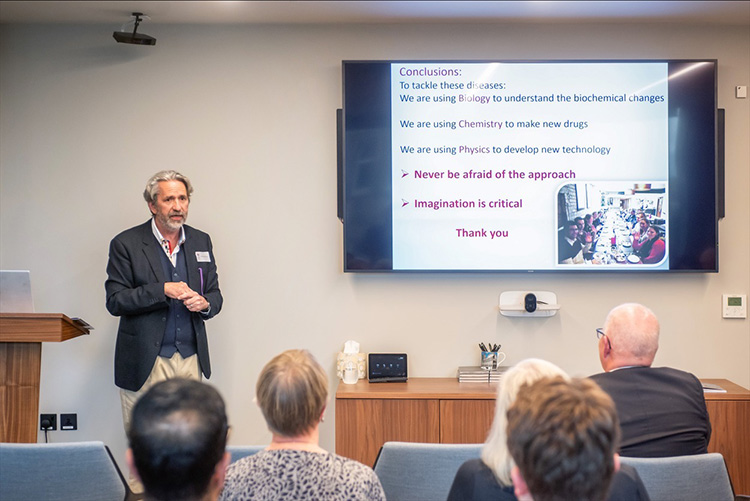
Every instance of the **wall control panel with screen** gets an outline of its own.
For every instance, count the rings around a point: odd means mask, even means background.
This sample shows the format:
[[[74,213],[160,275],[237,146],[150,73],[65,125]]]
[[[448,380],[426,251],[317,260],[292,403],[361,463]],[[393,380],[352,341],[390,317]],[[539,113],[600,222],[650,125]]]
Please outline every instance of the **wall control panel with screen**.
[[[734,294],[725,294],[723,297],[723,318],[747,318],[747,312],[746,295]]]

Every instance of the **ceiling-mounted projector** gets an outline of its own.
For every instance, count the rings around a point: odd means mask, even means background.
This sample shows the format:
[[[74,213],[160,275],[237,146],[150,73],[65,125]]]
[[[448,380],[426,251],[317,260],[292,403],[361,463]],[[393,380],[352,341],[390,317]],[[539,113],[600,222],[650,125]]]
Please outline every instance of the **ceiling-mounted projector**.
[[[119,43],[124,43],[142,45],[155,45],[156,39],[148,35],[137,33],[137,29],[142,19],[143,14],[138,12],[131,13],[135,18],[135,24],[132,33],[121,30],[122,31],[115,31],[113,34],[114,39]]]

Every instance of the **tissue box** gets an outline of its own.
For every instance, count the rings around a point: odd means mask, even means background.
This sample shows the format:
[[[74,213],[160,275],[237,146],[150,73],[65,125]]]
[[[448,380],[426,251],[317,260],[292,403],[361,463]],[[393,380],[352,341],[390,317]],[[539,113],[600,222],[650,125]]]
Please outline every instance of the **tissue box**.
[[[336,366],[337,376],[339,379],[343,379],[343,372],[346,366],[350,361],[358,367],[359,379],[363,379],[367,377],[366,354],[362,353],[357,353],[347,354],[339,351],[336,361]]]

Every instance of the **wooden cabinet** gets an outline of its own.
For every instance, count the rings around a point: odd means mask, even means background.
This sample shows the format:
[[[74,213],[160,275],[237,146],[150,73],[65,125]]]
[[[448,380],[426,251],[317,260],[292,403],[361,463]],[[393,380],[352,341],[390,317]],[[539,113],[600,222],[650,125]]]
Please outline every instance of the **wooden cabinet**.
[[[712,433],[708,448],[709,452],[720,452],[723,456],[727,465],[730,477],[736,494],[750,495],[750,391],[727,380],[719,379],[702,379],[703,382],[717,384],[728,391],[724,393],[706,393],[705,397],[712,427]]]
[[[372,466],[383,443],[390,441],[433,443],[439,442],[439,409],[437,401],[433,400],[337,399],[336,404],[336,453],[359,461]]]
[[[362,380],[353,385],[340,384],[336,393],[336,453],[372,466],[383,443],[387,441],[399,441],[433,443],[483,443],[494,419],[494,407],[497,384],[479,383],[459,383],[455,378],[411,378],[407,383],[372,383]],[[724,379],[704,379],[703,381],[720,385],[727,393],[706,393],[706,399],[713,430],[708,451],[723,453],[736,494],[750,494],[750,396],[750,391]]]
[[[383,443],[387,441],[397,441],[435,443],[483,443],[494,417],[494,403],[497,386],[484,383],[459,383],[453,379],[427,378],[411,378],[407,383],[371,383],[361,380],[354,385],[340,384],[336,394],[336,453],[359,461],[372,466]]]
[[[483,443],[492,424],[494,418],[495,402],[494,398],[490,400],[482,400],[440,399],[440,421],[439,425],[440,443]]]

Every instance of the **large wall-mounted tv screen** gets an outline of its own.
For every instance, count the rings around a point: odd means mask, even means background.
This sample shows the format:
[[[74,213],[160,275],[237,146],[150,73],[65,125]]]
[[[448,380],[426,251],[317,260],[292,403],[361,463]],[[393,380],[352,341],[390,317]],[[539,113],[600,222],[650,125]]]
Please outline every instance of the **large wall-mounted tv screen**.
[[[343,183],[344,271],[717,271],[717,265],[716,60],[589,60],[575,61],[343,61]]]

